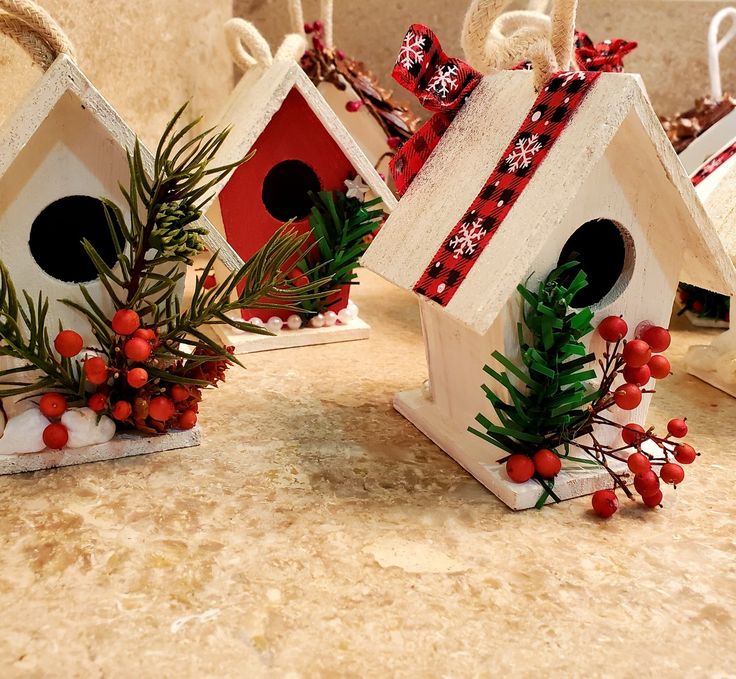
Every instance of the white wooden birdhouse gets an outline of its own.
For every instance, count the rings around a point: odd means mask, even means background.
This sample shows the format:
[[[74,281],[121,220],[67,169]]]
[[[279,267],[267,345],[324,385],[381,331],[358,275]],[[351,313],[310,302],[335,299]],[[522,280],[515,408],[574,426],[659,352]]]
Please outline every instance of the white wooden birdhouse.
[[[127,153],[135,144],[135,134],[95,88],[69,56],[61,54],[31,89],[25,99],[0,130],[0,258],[10,270],[16,287],[35,298],[40,290],[51,300],[68,299],[83,302],[79,284],[84,283],[95,301],[106,311],[112,311],[112,306],[81,243],[82,239],[89,240],[110,266],[115,263],[116,257],[101,198],[108,199],[125,211],[127,205],[119,187],[129,183]],[[49,311],[49,326],[56,328],[60,320],[65,327],[76,328],[89,344],[93,341],[88,325],[74,310],[54,302]],[[237,257],[214,228],[206,238],[211,248],[221,250],[230,267],[237,265]],[[152,164],[150,153],[142,149],[144,166],[150,168]]]
[[[231,127],[231,132],[219,155],[222,165],[253,152],[252,156],[236,170],[222,180],[207,211],[208,216],[244,261],[252,256],[284,222],[291,220],[299,231],[308,232],[314,193],[323,192],[342,192],[362,200],[369,194],[382,199],[384,211],[390,212],[397,202],[385,183],[294,59],[304,48],[303,36],[289,35],[275,56],[253,25],[241,20],[232,20],[227,27],[228,40],[237,63],[246,70],[226,106],[219,125]],[[291,331],[285,322],[292,313],[255,309],[242,314],[245,320],[257,319],[263,322],[282,320],[283,328],[269,326],[276,332],[276,337],[258,336],[222,327],[217,329],[224,342],[235,346],[236,353],[363,338],[367,337],[368,326],[359,319],[326,327],[307,327]],[[348,289],[343,289],[334,307],[334,314],[348,305]]]
[[[104,319],[112,318],[115,308],[81,242],[87,239],[110,268],[120,270],[102,198],[118,206],[123,214],[130,212],[120,186],[128,187],[131,178],[127,154],[134,149],[135,135],[66,53],[59,53],[0,130],[0,255],[22,303],[24,292],[35,302],[41,295],[50,302],[44,325],[51,342],[62,327],[79,338],[79,348],[64,356],[93,355],[99,347],[88,318],[59,300],[70,300],[82,307],[99,309]],[[45,437],[51,421],[30,401],[5,398],[0,419],[0,474],[28,471],[198,445],[198,428],[173,430],[153,437],[128,430],[116,435],[116,425],[110,417],[97,415],[88,407],[68,409],[60,417],[66,443],[50,445]],[[208,228],[209,233],[202,237],[212,251],[218,250],[230,269],[243,263],[203,216],[193,226]],[[0,360],[3,369],[26,364],[9,352]],[[37,8],[43,22],[34,31],[56,30],[52,20]],[[141,147],[141,163],[147,173],[153,168],[153,157]],[[37,39],[29,26],[27,40]],[[27,378],[28,373],[21,373],[13,383]],[[86,288],[90,301],[86,300],[79,284]],[[183,297],[183,284],[178,290],[179,302]],[[84,390],[77,400],[84,402]]]
[[[695,171],[692,177],[697,192],[714,224],[727,253],[736,264],[736,140],[732,140],[718,151]],[[736,397],[736,371],[731,367],[736,359],[736,330],[731,323],[729,330],[716,338],[708,345],[691,346],[686,357],[687,371],[714,386]],[[691,283],[690,279],[684,278],[684,282]],[[731,298],[731,310],[735,307]],[[698,320],[690,314],[692,321]]]
[[[728,294],[736,288],[736,272],[657,119],[638,76],[609,73],[567,73],[550,80],[536,93],[534,72],[504,71],[482,77],[458,60],[448,59],[419,26],[406,35],[395,77],[446,118],[437,121],[435,132],[416,140],[393,168],[409,187],[362,260],[365,266],[418,297],[430,378],[424,388],[397,394],[394,407],[513,509],[532,507],[539,498],[539,487],[530,482],[512,485],[497,462],[505,453],[468,432],[478,412],[489,414],[483,370],[495,349],[510,357],[520,354],[517,327],[522,315],[517,286],[526,281],[531,289],[561,263],[575,258],[590,284],[574,299],[573,307],[590,307],[598,320],[614,314],[667,327],[679,279]],[[563,499],[612,485],[605,473],[563,469],[554,491]],[[643,422],[651,396],[646,395],[637,410],[623,415],[630,422]],[[596,334],[588,337],[589,349],[599,354],[603,343]]]

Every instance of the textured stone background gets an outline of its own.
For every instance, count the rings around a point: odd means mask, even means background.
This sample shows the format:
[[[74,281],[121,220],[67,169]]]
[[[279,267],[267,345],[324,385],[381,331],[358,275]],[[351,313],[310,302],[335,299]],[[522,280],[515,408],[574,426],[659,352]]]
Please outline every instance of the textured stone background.
[[[599,41],[608,37],[622,37],[640,42],[640,47],[626,60],[627,70],[642,73],[655,106],[660,113],[670,113],[690,106],[695,97],[704,95],[709,89],[706,46],[707,28],[711,17],[719,9],[734,3],[708,0],[580,0],[578,26]],[[335,41],[353,56],[362,59],[387,80],[404,31],[413,22],[425,23],[435,29],[449,53],[461,55],[459,40],[463,15],[470,2],[453,0],[405,0],[398,2],[379,0],[335,0]],[[234,0],[236,13],[255,22],[272,41],[277,41],[288,27],[286,0]],[[736,41],[722,53],[724,87],[736,90]],[[319,0],[302,0],[307,20],[318,17]]]
[[[127,0],[123,2],[108,0],[41,0],[41,4],[51,12],[75,44],[80,65],[102,93],[148,144],[156,141],[172,113],[189,98],[193,101],[192,110],[214,116],[227,96],[232,80],[232,71],[227,51],[222,41],[222,25],[231,15],[231,0]],[[0,121],[17,106],[23,94],[39,76],[39,72],[16,44],[7,39],[0,41],[0,77],[4,86],[0,102]]]

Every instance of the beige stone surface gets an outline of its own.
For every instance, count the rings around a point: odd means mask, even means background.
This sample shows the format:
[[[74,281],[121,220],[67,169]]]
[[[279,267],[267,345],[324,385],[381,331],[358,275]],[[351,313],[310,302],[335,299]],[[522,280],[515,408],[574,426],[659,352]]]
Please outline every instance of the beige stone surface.
[[[711,17],[718,9],[734,4],[723,0],[580,0],[578,26],[599,41],[612,36],[640,41],[640,47],[626,60],[627,70],[642,74],[658,113],[668,114],[691,106],[695,97],[703,96],[709,89],[706,43],[707,28]],[[464,13],[470,2],[463,0],[408,0],[401,2],[386,2],[382,0],[336,0],[335,5],[335,41],[353,56],[362,59],[388,83],[397,51],[406,28],[413,22],[425,23],[439,35],[444,48],[451,54],[461,56],[460,34]],[[236,14],[252,19],[272,41],[277,41],[289,25],[285,0],[234,0]],[[724,87],[736,90],[736,41],[722,53]],[[304,0],[305,17],[310,21],[319,15],[319,0]],[[517,0],[509,6],[527,6],[522,0]]]
[[[123,2],[108,0],[40,0],[66,31],[76,48],[79,64],[100,91],[148,144],[154,144],[174,111],[191,98],[193,112],[214,116],[222,105],[232,85],[232,67],[222,37],[222,25],[231,15],[231,0],[127,0]],[[22,50],[6,37],[0,40],[0,75],[3,85],[3,95],[0,99],[0,122],[15,108],[38,73]]]
[[[365,273],[355,298],[374,333],[368,341],[245,356],[246,367],[205,400],[201,419],[205,443],[199,448],[0,479],[0,611],[0,677],[472,677],[729,677],[736,662],[735,463],[736,402],[683,373],[684,348],[709,334],[678,329],[671,352],[676,375],[663,383],[651,412],[653,425],[662,426],[673,415],[689,414],[693,442],[704,454],[688,471],[673,507],[653,512],[628,504],[608,523],[591,516],[588,498],[514,515],[390,408],[395,391],[420,384],[427,372],[414,299]]]

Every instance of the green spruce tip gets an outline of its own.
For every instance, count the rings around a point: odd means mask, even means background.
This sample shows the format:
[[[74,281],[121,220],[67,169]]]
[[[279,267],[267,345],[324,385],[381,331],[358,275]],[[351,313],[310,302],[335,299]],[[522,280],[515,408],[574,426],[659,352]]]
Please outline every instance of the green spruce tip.
[[[564,460],[570,459],[568,442],[586,433],[588,417],[586,407],[598,398],[599,391],[591,388],[589,382],[595,378],[595,354],[588,353],[582,340],[593,330],[591,323],[594,314],[589,308],[575,309],[570,306],[578,292],[587,285],[587,278],[577,262],[569,262],[552,271],[533,291],[523,283],[516,288],[523,301],[524,312],[517,328],[521,358],[520,366],[496,350],[492,356],[501,369],[486,365],[483,370],[510,396],[507,403],[487,385],[481,385],[496,415],[497,425],[481,412],[474,418],[481,428],[469,427],[470,432],[507,453],[532,455],[541,448],[551,449]],[[549,496],[559,501],[552,489],[555,481],[536,479],[545,488],[537,506],[543,505]]]
[[[340,191],[324,191],[319,193],[309,192],[313,202],[309,222],[316,245],[294,265],[302,271],[322,295],[302,303],[302,312],[308,315],[325,311],[329,308],[328,297],[344,285],[354,285],[357,277],[355,270],[359,265],[360,258],[365,252],[369,244],[366,237],[375,232],[384,214],[381,208],[376,209],[382,202],[379,197],[365,202],[351,197]]]
[[[158,329],[160,342],[152,355],[163,367],[183,358],[192,365],[221,360],[238,361],[202,330],[208,325],[226,323],[246,332],[267,333],[265,329],[230,318],[230,312],[250,308],[279,308],[301,313],[304,304],[319,297],[327,280],[309,269],[310,283],[298,289],[289,283],[285,268],[305,251],[307,236],[297,233],[289,223],[278,229],[261,250],[211,290],[204,290],[204,282],[216,259],[215,252],[196,283],[190,308],[182,312],[177,293],[187,267],[204,248],[201,241],[204,229],[194,226],[217,184],[249,157],[213,168],[214,161],[230,130],[194,132],[201,119],[179,126],[187,104],[174,114],[159,142],[151,168],[145,168],[139,140],[128,154],[129,187],[120,187],[128,208],[126,217],[114,203],[103,198],[107,222],[116,256],[116,263],[110,267],[88,240],[81,243],[115,309],[132,308],[138,312],[145,326]],[[86,385],[80,363],[74,359],[56,358],[46,325],[49,301],[41,292],[35,301],[26,292],[19,301],[7,268],[0,261],[0,355],[22,360],[22,366],[0,371],[0,397],[58,391],[82,401]],[[59,300],[85,317],[101,353],[112,366],[115,359],[115,337],[108,318],[83,284],[79,286],[83,302],[66,299]],[[185,377],[167,373],[168,381],[185,383]],[[181,351],[180,345],[189,345],[198,355]]]

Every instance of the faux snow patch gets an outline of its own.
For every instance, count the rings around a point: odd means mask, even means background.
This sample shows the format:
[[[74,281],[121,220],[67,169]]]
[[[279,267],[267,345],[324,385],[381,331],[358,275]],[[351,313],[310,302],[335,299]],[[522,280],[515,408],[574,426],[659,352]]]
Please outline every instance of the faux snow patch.
[[[98,423],[98,415],[89,408],[71,409],[64,413],[60,422],[67,427],[69,437],[67,445],[68,448],[78,448],[107,442],[113,438],[116,432],[115,422],[107,416],[100,417]]]

